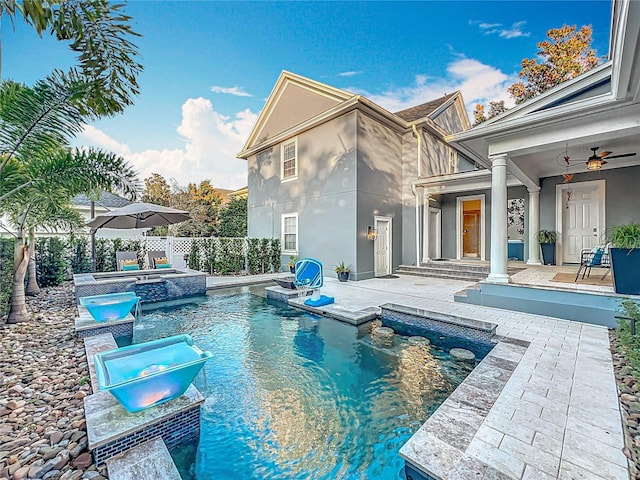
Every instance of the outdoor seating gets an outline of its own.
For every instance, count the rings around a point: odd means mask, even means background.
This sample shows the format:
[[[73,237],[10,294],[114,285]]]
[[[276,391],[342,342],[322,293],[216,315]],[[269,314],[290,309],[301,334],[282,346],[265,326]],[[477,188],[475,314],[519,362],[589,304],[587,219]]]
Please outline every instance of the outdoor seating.
[[[148,264],[148,268],[152,269],[159,268],[170,268],[171,266],[165,251],[156,251],[150,250],[147,254]],[[165,265],[166,263],[170,267],[158,267],[157,264]]]
[[[600,279],[604,280],[609,273],[610,269],[609,254],[608,245],[602,245],[591,248],[586,248],[581,250],[581,260],[579,268],[574,281],[577,282],[582,272],[582,279],[590,276],[591,268],[596,267],[607,269]]]
[[[116,254],[116,266],[118,271],[139,270],[139,266],[137,256],[137,252],[133,251],[117,251]]]

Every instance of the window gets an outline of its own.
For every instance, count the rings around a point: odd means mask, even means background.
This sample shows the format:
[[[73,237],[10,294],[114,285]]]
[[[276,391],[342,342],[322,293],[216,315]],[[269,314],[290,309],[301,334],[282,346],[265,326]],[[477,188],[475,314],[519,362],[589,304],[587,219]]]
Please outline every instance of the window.
[[[298,254],[298,213],[293,213],[291,214],[282,214],[282,239],[283,253],[290,254]]]
[[[281,164],[282,180],[287,180],[297,178],[297,138],[282,144],[281,149]]]

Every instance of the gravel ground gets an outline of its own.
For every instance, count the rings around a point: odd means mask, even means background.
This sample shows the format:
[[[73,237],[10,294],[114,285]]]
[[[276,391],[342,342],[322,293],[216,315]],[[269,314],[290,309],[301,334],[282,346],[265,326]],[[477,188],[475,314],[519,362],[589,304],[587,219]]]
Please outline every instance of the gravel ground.
[[[625,442],[624,454],[629,458],[630,476],[631,480],[640,480],[640,384],[638,380],[632,373],[624,356],[618,349],[618,340],[612,330],[610,336],[613,363],[620,401]]]
[[[105,469],[97,470],[88,451],[83,404],[83,398],[91,393],[83,342],[75,339],[73,321],[76,315],[71,282],[58,287],[45,289],[36,297],[28,297],[28,309],[34,318],[29,322],[15,325],[0,325],[0,480],[45,479],[90,479],[101,480],[107,477]]]

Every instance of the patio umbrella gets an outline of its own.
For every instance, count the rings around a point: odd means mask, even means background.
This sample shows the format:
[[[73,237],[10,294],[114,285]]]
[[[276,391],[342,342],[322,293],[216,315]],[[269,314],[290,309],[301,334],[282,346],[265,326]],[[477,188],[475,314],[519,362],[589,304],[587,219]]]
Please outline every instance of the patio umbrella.
[[[91,219],[86,225],[93,229],[106,228],[122,229],[149,228],[157,226],[174,224],[191,219],[188,212],[164,206],[147,203],[131,203],[130,205],[109,211],[109,212]]]

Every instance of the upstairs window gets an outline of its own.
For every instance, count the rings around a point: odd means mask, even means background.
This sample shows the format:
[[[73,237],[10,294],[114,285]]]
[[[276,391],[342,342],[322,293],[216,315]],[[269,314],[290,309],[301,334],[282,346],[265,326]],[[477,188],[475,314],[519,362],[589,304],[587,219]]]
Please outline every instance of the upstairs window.
[[[282,180],[286,180],[295,179],[297,176],[297,138],[282,144],[281,149],[281,164]]]

